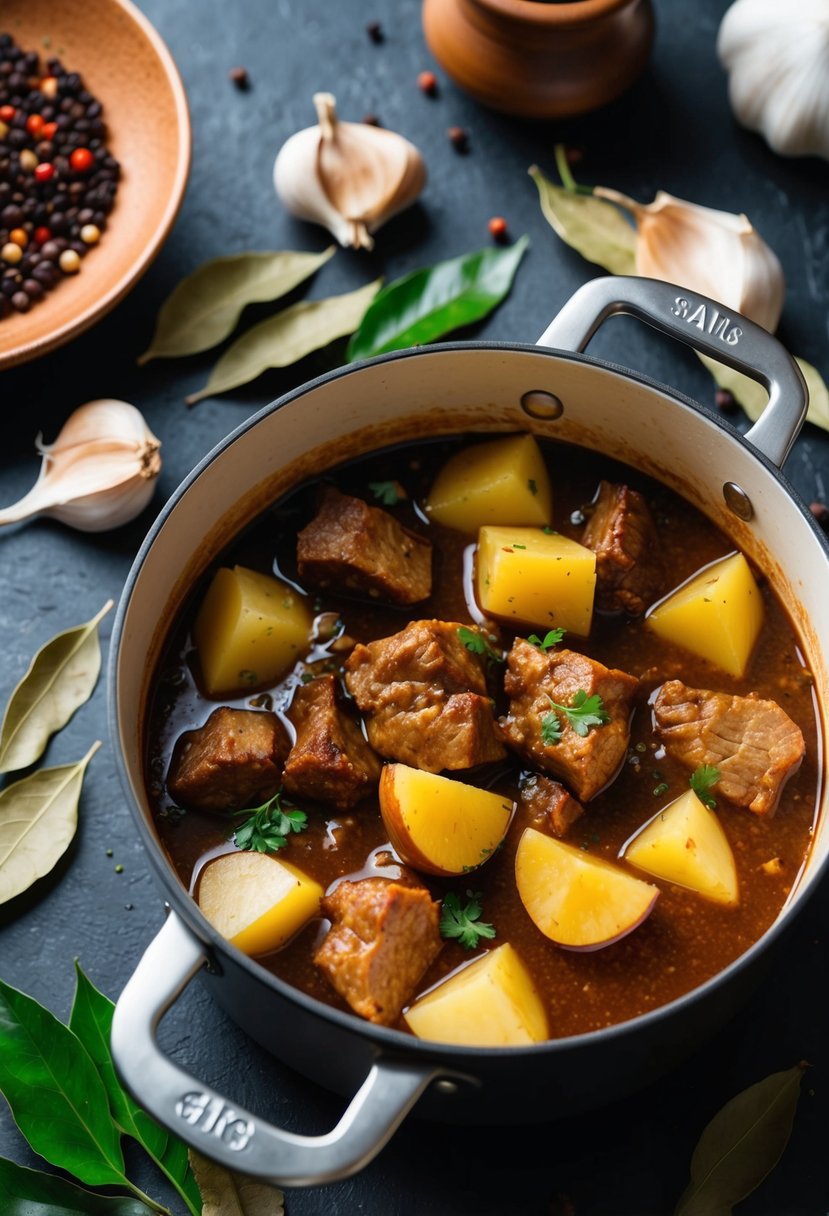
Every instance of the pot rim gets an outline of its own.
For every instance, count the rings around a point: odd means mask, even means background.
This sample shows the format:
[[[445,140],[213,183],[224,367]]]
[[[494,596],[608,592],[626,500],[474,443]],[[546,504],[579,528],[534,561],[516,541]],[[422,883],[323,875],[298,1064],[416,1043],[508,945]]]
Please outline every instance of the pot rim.
[[[229,953],[235,965],[282,997],[301,1006],[306,1012],[346,1031],[363,1033],[379,1047],[458,1067],[458,1061],[472,1063],[483,1053],[487,1059],[514,1059],[516,1054],[555,1054],[568,1048],[587,1048],[594,1042],[623,1037],[635,1028],[646,1027],[706,999],[712,990],[750,966],[757,956],[768,951],[791,924],[792,911],[799,912],[827,874],[829,854],[816,864],[811,888],[792,902],[801,886],[797,884],[775,920],[747,950],[706,981],[672,1001],[623,1022],[576,1035],[547,1040],[527,1046],[473,1047],[420,1039],[391,1028],[379,1026],[310,997],[261,966],[255,959],[241,952],[213,928],[174,873],[160,843],[139,804],[119,742],[119,722],[117,688],[118,665],[127,608],[146,557],[162,527],[187,492],[210,465],[239,438],[265,418],[314,389],[369,366],[450,353],[466,353],[473,350],[530,353],[583,364],[609,371],[663,394],[725,432],[757,460],[790,497],[829,560],[829,540],[801,496],[776,465],[727,420],[685,394],[641,372],[587,354],[526,343],[481,341],[456,341],[391,352],[328,371],[281,395],[248,417],[213,447],[177,486],[147,532],[124,583],[113,624],[107,674],[108,723],[118,775],[143,844],[165,892],[165,903],[174,909],[210,951],[214,973],[222,975],[221,956]],[[586,5],[595,0],[575,0]]]
[[[471,5],[486,11],[496,18],[505,18],[532,27],[558,28],[585,25],[608,16],[619,10],[636,4],[639,0],[564,0],[560,3],[543,3],[538,0],[468,0]]]

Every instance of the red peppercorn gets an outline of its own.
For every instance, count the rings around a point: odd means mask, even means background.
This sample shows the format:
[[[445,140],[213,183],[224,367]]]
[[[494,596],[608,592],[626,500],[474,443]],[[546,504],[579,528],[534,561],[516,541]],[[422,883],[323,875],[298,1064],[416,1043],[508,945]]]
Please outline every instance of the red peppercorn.
[[[15,117],[16,109],[14,106],[8,104],[0,106],[0,121],[9,122]]]
[[[73,171],[77,173],[83,173],[88,171],[92,166],[94,162],[94,157],[92,152],[88,148],[81,147],[73,150],[70,156],[70,165]]]
[[[57,131],[57,123],[53,121],[51,122],[44,123],[41,133],[42,139],[50,142],[54,137]]]
[[[53,164],[49,162],[42,162],[35,167],[34,176],[37,181],[41,183],[49,182],[55,176],[55,168]]]
[[[468,135],[464,128],[457,126],[452,126],[447,131],[447,137],[457,151],[462,153],[468,151]]]
[[[505,218],[501,216],[494,216],[488,222],[488,229],[493,238],[497,241],[502,241],[506,239],[507,235],[507,222]]]
[[[36,113],[29,115],[26,121],[26,130],[36,138],[39,138],[44,125],[44,120],[41,115]]]
[[[34,242],[38,245],[42,245],[51,239],[51,230],[45,226],[40,226],[35,229],[33,235]]]
[[[422,92],[430,96],[436,95],[437,91],[437,79],[433,71],[421,71],[417,78],[418,86]]]

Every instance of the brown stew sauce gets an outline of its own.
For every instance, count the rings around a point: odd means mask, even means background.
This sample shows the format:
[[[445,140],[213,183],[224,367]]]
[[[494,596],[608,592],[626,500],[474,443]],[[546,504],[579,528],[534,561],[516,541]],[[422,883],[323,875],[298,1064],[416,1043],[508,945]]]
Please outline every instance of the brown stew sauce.
[[[786,612],[758,573],[766,619],[745,678],[737,679],[653,635],[640,619],[595,615],[590,639],[566,636],[564,644],[641,678],[627,758],[616,780],[590,803],[565,840],[614,862],[628,837],[688,787],[688,771],[665,756],[652,733],[648,698],[664,680],[677,677],[692,686],[742,694],[754,691],[777,702],[803,730],[807,757],[784,788],[775,816],[764,819],[718,798],[718,813],[735,855],[740,885],[740,906],[725,909],[693,893],[642,874],[662,892],[650,917],[623,940],[589,954],[559,949],[539,932],[523,908],[513,880],[514,851],[529,817],[518,810],[502,847],[479,871],[452,880],[420,876],[437,899],[450,891],[483,893],[483,919],[496,927],[495,947],[509,939],[529,968],[546,1006],[552,1038],[596,1030],[652,1010],[701,984],[743,953],[770,926],[789,897],[810,848],[819,787],[817,724],[811,679]],[[453,438],[387,450],[331,470],[324,478],[343,491],[379,505],[368,484],[395,478],[411,497],[386,510],[434,543],[433,595],[407,611],[308,590],[314,612],[338,614],[347,635],[361,642],[395,633],[410,619],[471,620],[463,583],[472,538],[426,521],[419,508],[439,467],[465,441]],[[171,807],[163,784],[173,746],[181,732],[202,725],[217,704],[285,709],[299,677],[295,674],[275,688],[240,690],[238,697],[211,701],[200,692],[189,628],[204,586],[172,633],[155,679],[148,732],[147,779],[159,835],[184,886],[195,891],[199,869],[208,858],[233,849],[232,828],[244,820]],[[628,484],[644,493],[656,520],[671,589],[707,563],[734,550],[732,543],[689,504],[658,482],[582,449],[542,442],[554,490],[555,529],[579,541],[583,530],[578,514],[592,501],[600,478]],[[339,878],[398,874],[375,799],[369,799],[347,814],[332,816],[323,806],[304,803],[311,826],[279,853],[327,887]],[[224,554],[222,564],[241,564],[295,581],[295,537],[314,512],[317,483],[304,485],[268,511]],[[257,960],[262,966],[308,994],[341,1009],[348,1009],[311,960],[328,922],[311,921],[283,950]],[[521,764],[510,760],[483,770],[452,775],[516,797]],[[449,940],[419,986],[421,993],[479,954]],[[336,670],[341,660],[328,642],[315,644],[312,671]],[[505,627],[501,641],[508,648],[513,637]],[[495,696],[501,670],[492,672]]]

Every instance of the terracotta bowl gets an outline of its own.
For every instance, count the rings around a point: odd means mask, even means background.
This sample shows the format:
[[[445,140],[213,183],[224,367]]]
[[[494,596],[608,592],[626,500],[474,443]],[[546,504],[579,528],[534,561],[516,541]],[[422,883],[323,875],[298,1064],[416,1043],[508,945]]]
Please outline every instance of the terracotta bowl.
[[[102,104],[109,148],[122,166],[122,177],[111,216],[100,244],[88,252],[77,275],[60,283],[26,314],[13,313],[0,322],[0,369],[23,362],[57,347],[93,324],[130,290],[154,259],[170,229],[181,202],[189,170],[191,137],[186,95],[173,58],[149,21],[129,0],[1,0],[0,30],[10,33],[22,50],[37,50],[42,60],[55,54],[70,71],[79,71],[87,88]]]
[[[652,0],[572,0],[562,3],[543,3],[538,0],[423,0],[423,26],[427,42],[436,59],[457,85],[486,105],[509,114],[539,118],[555,118],[587,112],[614,100],[632,84],[646,64],[653,38],[654,22]]]

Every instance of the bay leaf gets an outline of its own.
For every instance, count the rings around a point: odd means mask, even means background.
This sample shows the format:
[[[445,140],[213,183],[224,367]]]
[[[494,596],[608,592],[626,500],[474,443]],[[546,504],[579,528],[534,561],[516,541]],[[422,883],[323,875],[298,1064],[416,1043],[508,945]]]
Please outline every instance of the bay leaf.
[[[49,873],[66,850],[74,836],[77,825],[77,811],[85,770],[91,758],[101,745],[97,741],[78,763],[42,769],[0,790],[0,905],[26,890],[38,879]]]
[[[508,294],[521,259],[529,243],[525,235],[513,245],[505,248],[490,248],[439,263],[432,267],[415,271],[389,284],[376,297],[349,344],[346,358],[351,361],[430,342],[457,328],[468,325],[488,315]]]
[[[741,373],[707,356],[699,354],[699,358],[711,374],[718,386],[731,392],[751,420],[756,421],[768,404],[768,394],[763,386]],[[829,431],[829,390],[816,368],[802,358],[795,358],[807,383],[809,395],[808,421]]]
[[[180,282],[161,306],[150,346],[137,360],[142,365],[152,359],[196,354],[217,345],[233,331],[244,307],[249,304],[273,301],[287,294],[312,275],[333,256],[336,247],[332,245],[320,254],[286,251],[247,252],[216,258],[202,265]]]
[[[615,274],[636,275],[636,231],[615,205],[589,194],[577,193],[556,185],[549,180],[536,165],[528,170],[538,189],[542,212],[559,237],[588,260]]]
[[[203,1203],[202,1216],[284,1216],[284,1197],[281,1191],[268,1185],[227,1170],[191,1149],[189,1153],[191,1165],[201,1192]]]
[[[9,1104],[14,1120],[34,1151],[54,1165],[67,1170],[89,1185],[124,1185],[134,1190],[124,1174],[124,1163],[120,1143],[120,1132],[110,1117],[106,1091],[89,1054],[76,1036],[39,1002],[0,980],[0,1089]]]
[[[179,1192],[193,1216],[201,1216],[201,1198],[190,1168],[184,1143],[165,1130],[134,1102],[121,1086],[115,1070],[110,1048],[110,1037],[114,1004],[92,984],[76,960],[76,989],[69,1021],[69,1028],[83,1044],[94,1063],[105,1088],[112,1117],[122,1132],[138,1141]]]
[[[269,369],[289,366],[309,354],[354,331],[360,323],[367,308],[379,289],[380,279],[352,292],[319,300],[303,301],[287,308],[251,328],[232,344],[217,362],[204,388],[185,398],[191,405],[202,399],[248,383]]]
[[[12,693],[0,729],[0,774],[21,769],[35,763],[43,753],[50,737],[68,723],[75,711],[91,697],[100,671],[101,657],[97,626],[113,605],[110,599],[92,620],[60,633],[43,645],[33,658],[28,670]]]
[[[3,1198],[2,1216],[147,1216],[158,1211],[157,1207],[152,1208],[137,1199],[125,1196],[102,1196],[62,1178],[22,1166],[0,1157],[0,1194]]]
[[[755,1190],[779,1161],[790,1137],[805,1065],[799,1065],[791,1069],[773,1074],[746,1089],[728,1102],[706,1126],[694,1151],[690,1165],[691,1182],[677,1204],[674,1216],[731,1216],[733,1206]]]

